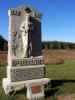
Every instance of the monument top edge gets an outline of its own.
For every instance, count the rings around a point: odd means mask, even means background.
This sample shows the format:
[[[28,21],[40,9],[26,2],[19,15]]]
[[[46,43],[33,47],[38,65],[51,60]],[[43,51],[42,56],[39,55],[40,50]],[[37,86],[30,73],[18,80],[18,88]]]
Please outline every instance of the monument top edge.
[[[32,7],[27,5],[23,5],[21,6],[17,7],[19,8],[11,8],[7,11],[14,9],[20,9],[25,7],[26,8],[27,7],[37,12],[43,14],[41,12],[37,11]]]

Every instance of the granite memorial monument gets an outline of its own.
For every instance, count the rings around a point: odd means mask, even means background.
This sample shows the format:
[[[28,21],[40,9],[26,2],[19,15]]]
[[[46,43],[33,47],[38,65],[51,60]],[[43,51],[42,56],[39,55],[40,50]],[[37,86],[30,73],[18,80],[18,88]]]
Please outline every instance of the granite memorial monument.
[[[2,82],[3,86],[4,89],[6,94],[8,94],[13,91],[22,90],[20,89],[26,88],[27,90],[27,98],[31,100],[31,99],[36,98],[44,98],[44,93],[43,86],[46,85],[50,85],[50,79],[46,78],[45,74],[45,70],[44,59],[42,55],[41,42],[41,23],[42,13],[37,11],[31,7],[29,6],[19,6],[21,7],[9,9],[8,13],[9,17],[9,33],[8,50],[8,59],[7,74],[7,78],[3,78]],[[36,95],[33,95],[34,94]]]

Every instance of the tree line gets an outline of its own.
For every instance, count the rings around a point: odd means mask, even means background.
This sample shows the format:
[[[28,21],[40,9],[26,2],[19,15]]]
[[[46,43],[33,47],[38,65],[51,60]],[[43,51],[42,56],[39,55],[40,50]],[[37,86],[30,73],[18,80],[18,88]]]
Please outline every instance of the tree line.
[[[0,50],[8,50],[8,41],[3,38],[1,34],[0,36]]]
[[[42,49],[75,49],[75,43],[65,42],[51,41],[42,41]],[[0,36],[0,50],[8,50],[8,41],[3,38],[1,34]]]
[[[75,43],[65,42],[52,41],[42,41],[42,49],[75,49]]]

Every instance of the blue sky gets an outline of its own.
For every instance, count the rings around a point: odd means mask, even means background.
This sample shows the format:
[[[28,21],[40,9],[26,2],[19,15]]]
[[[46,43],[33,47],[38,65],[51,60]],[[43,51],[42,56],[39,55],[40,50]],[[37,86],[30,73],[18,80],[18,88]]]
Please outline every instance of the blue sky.
[[[9,40],[8,35],[9,23],[8,10],[11,8],[18,8],[18,7],[23,5],[27,5],[32,7],[36,10],[43,13],[42,20],[41,28],[42,34],[42,41],[56,41],[71,42],[75,43],[75,0],[1,0],[0,3],[0,35],[1,35],[7,40]]]

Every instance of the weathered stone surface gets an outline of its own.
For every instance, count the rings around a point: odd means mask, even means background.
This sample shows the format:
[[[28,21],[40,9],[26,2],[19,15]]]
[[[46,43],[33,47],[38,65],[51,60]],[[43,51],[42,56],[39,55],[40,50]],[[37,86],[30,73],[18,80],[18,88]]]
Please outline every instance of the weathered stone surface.
[[[10,82],[8,78],[3,78],[2,83],[2,85],[4,89],[6,94],[9,94],[10,92],[15,91],[16,92],[17,91],[25,88],[26,89],[27,88],[27,84],[34,84],[35,82],[38,83],[42,83],[43,86],[47,85],[51,86],[51,80],[48,78],[44,78],[31,80],[23,81],[14,82]]]
[[[11,81],[15,82],[16,81],[21,81],[33,79],[44,78],[45,76],[45,66],[43,65],[44,63],[44,58],[42,57],[41,42],[41,23],[42,13],[37,11],[31,7],[27,6],[20,6],[22,7],[14,8],[9,9],[8,13],[9,17],[9,34],[8,51],[8,61],[7,74],[7,78]],[[37,66],[35,65],[39,65]],[[39,66],[40,65],[40,68]]]
[[[20,81],[30,80],[35,79],[45,78],[45,65],[37,65],[39,66],[35,65],[37,66],[33,66],[19,67],[13,67],[7,66],[7,77],[11,82]]]
[[[38,56],[42,55],[41,46],[41,23],[42,13],[37,11],[31,7],[27,6],[21,6],[17,8],[11,8],[8,13],[9,17],[9,43],[8,47],[9,45],[8,54],[8,63],[10,62],[12,58],[23,58],[24,56],[25,50],[28,52],[29,49],[24,49],[29,45],[30,48],[33,48],[31,49],[30,50],[30,54],[29,58],[31,56],[35,57],[33,56]],[[29,23],[31,24],[28,24],[28,17],[25,17],[29,14],[30,15],[30,19]],[[27,39],[26,33],[27,34],[26,32],[28,32],[27,29],[29,28],[30,31],[29,31],[28,35],[29,34],[30,34]],[[27,46],[27,44],[30,40],[30,44],[28,44]],[[29,12],[26,10],[29,9]],[[32,24],[33,22],[33,26]],[[27,57],[29,56],[25,56]],[[25,31],[25,34],[24,33]]]

